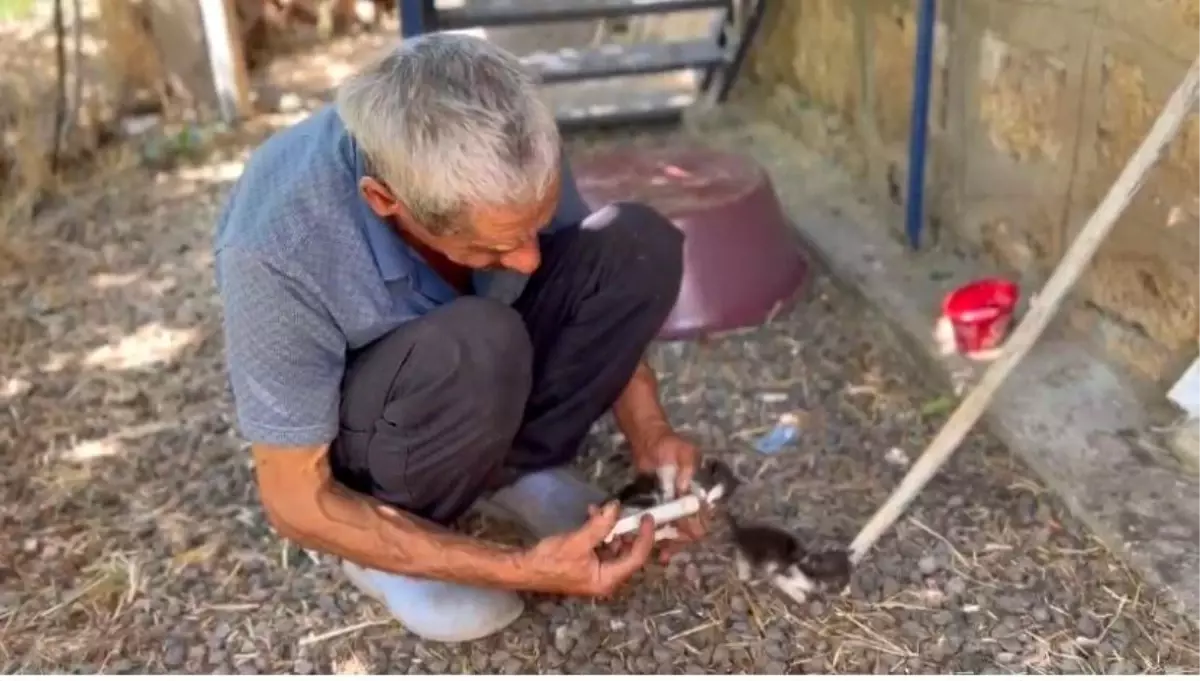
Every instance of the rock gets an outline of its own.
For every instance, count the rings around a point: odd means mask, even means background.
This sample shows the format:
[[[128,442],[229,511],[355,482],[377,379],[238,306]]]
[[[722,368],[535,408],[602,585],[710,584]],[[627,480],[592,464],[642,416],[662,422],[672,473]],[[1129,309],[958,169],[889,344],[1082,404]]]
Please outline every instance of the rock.
[[[208,649],[206,661],[209,666],[214,666],[224,662],[228,659],[228,652],[220,648],[214,648],[210,647]]]
[[[932,556],[923,556],[918,563],[918,569],[922,575],[930,575],[938,570],[938,562],[936,558]]]
[[[572,651],[572,656],[588,658],[595,652],[599,644],[599,640],[594,636],[585,636],[576,640],[575,645]]]
[[[1076,629],[1079,635],[1089,638],[1095,638],[1099,633],[1101,628],[1098,622],[1092,616],[1084,614],[1076,622]]]
[[[554,636],[554,647],[561,655],[568,655],[574,644],[574,640],[567,626],[561,625],[555,629]]]
[[[1025,645],[1017,636],[1011,636],[999,642],[1001,648],[1011,653],[1019,653],[1026,649]]]
[[[995,607],[1000,610],[1007,613],[1021,613],[1026,612],[1030,609],[1029,604],[1026,600],[1018,597],[1003,596],[995,599]]]
[[[317,607],[323,612],[330,615],[341,615],[342,612],[335,599],[330,594],[323,594],[317,598]]]
[[[308,675],[314,673],[314,666],[309,660],[301,658],[295,661],[293,665],[293,673],[301,675]]]
[[[1108,675],[1136,675],[1142,672],[1135,664],[1128,660],[1119,660],[1109,664],[1107,671]]]
[[[1082,669],[1078,661],[1073,658],[1059,658],[1055,663],[1057,668],[1060,673],[1069,674],[1079,673]]]
[[[730,649],[723,646],[719,646],[712,651],[711,664],[718,667],[728,664],[730,660]]]
[[[777,660],[773,660],[768,662],[763,670],[765,674],[778,676],[787,674],[787,666],[784,662]]]
[[[169,640],[166,645],[163,654],[163,662],[166,667],[170,669],[175,669],[183,665],[186,660],[187,654],[187,650],[183,643],[177,640]]]
[[[900,631],[906,636],[914,640],[920,640],[926,636],[926,632],[918,621],[912,619],[908,619],[900,624]]]
[[[471,654],[470,659],[471,666],[476,673],[481,673],[490,672],[488,655],[485,651],[477,650]]]

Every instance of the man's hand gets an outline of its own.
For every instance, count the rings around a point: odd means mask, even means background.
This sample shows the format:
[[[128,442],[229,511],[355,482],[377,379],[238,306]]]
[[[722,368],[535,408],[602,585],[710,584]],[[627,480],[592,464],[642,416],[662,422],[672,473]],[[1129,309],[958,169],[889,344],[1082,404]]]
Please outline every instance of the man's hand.
[[[601,559],[597,551],[620,517],[620,506],[612,502],[601,509],[589,508],[590,520],[576,532],[546,538],[534,546],[520,561],[522,578],[533,590],[569,595],[609,597],[631,576],[646,563],[654,547],[654,526],[651,518],[643,518],[636,539],[616,555],[606,560]]]
[[[699,450],[695,445],[668,427],[663,429],[633,449],[633,462],[638,473],[659,474],[666,470],[675,474],[668,479],[663,481],[669,498],[674,498],[687,492],[699,462]]]
[[[634,464],[639,472],[648,473],[674,472],[674,476],[664,481],[669,497],[681,496],[689,491],[692,478],[699,464],[699,450],[694,444],[672,430],[665,429],[655,437],[634,450]],[[710,513],[706,503],[700,512],[679,521],[673,525],[679,534],[679,539],[668,542],[662,542],[658,545],[660,560],[665,563],[686,545],[706,536]]]
[[[699,462],[699,453],[695,445],[679,435],[670,426],[663,408],[658,399],[657,381],[651,368],[644,361],[639,363],[627,386],[613,406],[613,413],[619,427],[630,443],[634,465],[638,472],[658,475],[667,497],[673,497],[687,492]],[[674,525],[680,536],[679,540],[658,544],[661,561],[666,562],[682,546],[706,535],[708,510],[704,508],[700,513],[680,521]]]

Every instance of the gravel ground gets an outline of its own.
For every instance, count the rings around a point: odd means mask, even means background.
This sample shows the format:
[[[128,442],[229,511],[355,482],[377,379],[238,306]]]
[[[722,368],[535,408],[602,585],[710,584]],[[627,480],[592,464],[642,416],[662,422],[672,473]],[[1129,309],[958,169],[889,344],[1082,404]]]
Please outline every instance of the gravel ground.
[[[344,582],[329,560],[317,563],[272,535],[258,506],[247,452],[233,431],[222,365],[219,314],[211,282],[210,233],[218,200],[236,170],[236,149],[203,163],[156,174],[134,169],[99,177],[20,234],[33,258],[22,267],[0,269],[0,445],[6,469],[0,492],[0,672],[585,672],[1198,672],[1197,630],[1102,548],[1010,454],[986,435],[974,435],[857,572],[849,593],[794,607],[765,584],[743,585],[734,579],[726,530],[670,565],[650,567],[615,599],[606,602],[536,598],[511,630],[478,642],[453,646],[417,642]],[[863,304],[818,274],[801,301],[762,330],[655,350],[667,403],[678,424],[750,480],[734,504],[740,516],[786,524],[814,543],[848,541],[903,475],[906,458],[918,455],[946,415],[946,398],[926,389],[919,373]],[[625,474],[624,453],[609,424],[602,422],[580,467],[613,487]],[[750,444],[789,411],[804,424],[799,442],[772,458],[755,453]],[[475,520],[472,532],[503,531]]]

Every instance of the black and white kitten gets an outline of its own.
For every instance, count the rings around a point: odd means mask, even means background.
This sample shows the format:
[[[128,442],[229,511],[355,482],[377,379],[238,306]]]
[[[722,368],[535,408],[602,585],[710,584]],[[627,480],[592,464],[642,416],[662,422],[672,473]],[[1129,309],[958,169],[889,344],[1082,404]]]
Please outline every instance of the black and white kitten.
[[[609,499],[621,503],[623,516],[638,514],[675,498],[674,489],[675,470],[662,470],[654,474],[639,474],[628,484]],[[724,462],[716,459],[708,459],[694,474],[689,491],[713,502],[724,503],[741,482]],[[670,526],[658,528],[655,539],[671,539],[677,536],[676,530]]]
[[[804,603],[810,593],[822,590],[840,591],[849,583],[851,568],[848,553],[837,550],[813,552],[807,550],[796,536],[781,528],[763,524],[740,524],[730,513],[725,512],[733,533],[735,568],[739,579],[749,581],[756,575],[766,577],[797,602]],[[669,500],[663,475],[640,474],[613,497],[621,503],[625,514],[639,513]],[[708,498],[719,497],[719,503],[725,504],[741,482],[725,462],[709,458],[693,476],[692,491]],[[669,538],[673,528],[666,527],[659,530],[660,538]]]
[[[663,503],[673,498],[673,470],[665,474],[672,480],[664,480],[664,474],[639,474],[628,484],[616,493],[612,498],[621,503],[623,508],[641,511]],[[727,500],[740,483],[733,471],[722,461],[715,459],[709,459],[702,464],[693,477],[691,490],[708,498],[718,496],[721,501]]]
[[[725,513],[732,529],[735,548],[735,569],[739,580],[748,581],[757,575],[767,578],[796,602],[803,603],[811,593],[821,590],[841,591],[849,583],[851,568],[848,553],[836,550],[815,552],[808,551],[794,534],[778,527],[762,524],[741,524],[729,513]]]

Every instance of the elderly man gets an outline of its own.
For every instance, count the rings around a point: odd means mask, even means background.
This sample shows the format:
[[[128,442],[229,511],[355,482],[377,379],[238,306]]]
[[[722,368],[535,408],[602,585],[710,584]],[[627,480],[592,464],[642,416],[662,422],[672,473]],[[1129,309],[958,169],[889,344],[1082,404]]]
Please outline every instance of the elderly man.
[[[645,204],[618,203],[588,214],[563,159],[557,128],[532,79],[513,56],[484,40],[458,35],[432,35],[405,42],[339,87],[336,103],[268,140],[250,159],[220,218],[215,244],[217,281],[224,307],[228,365],[240,428],[252,445],[260,497],[276,531],[303,546],[340,556],[351,582],[386,605],[409,630],[427,638],[451,641],[481,637],[507,626],[523,611],[519,591],[608,596],[647,560],[654,540],[648,522],[633,541],[613,552],[597,551],[618,517],[615,505],[597,509],[605,496],[566,471],[593,423],[610,408],[640,470],[678,469],[677,489],[686,488],[696,464],[697,449],[669,427],[643,354],[674,304],[681,283],[681,233]],[[448,527],[472,506],[520,521],[540,540],[529,549],[504,547],[456,534]],[[687,540],[703,534],[702,520],[679,528]]]

